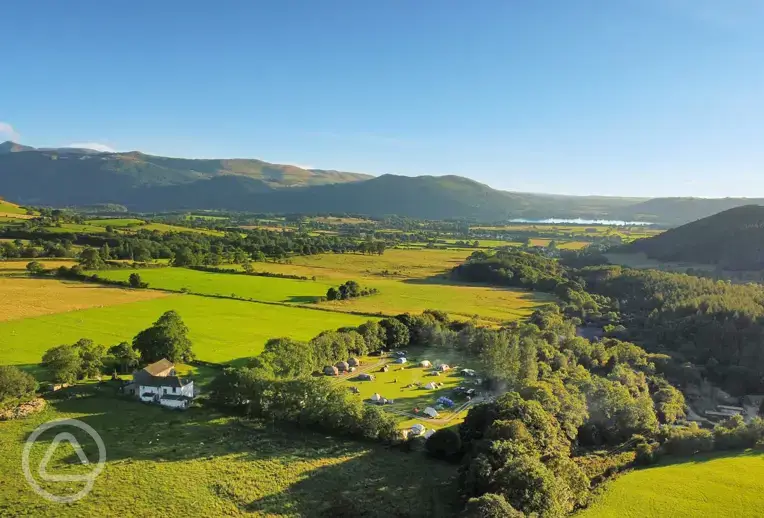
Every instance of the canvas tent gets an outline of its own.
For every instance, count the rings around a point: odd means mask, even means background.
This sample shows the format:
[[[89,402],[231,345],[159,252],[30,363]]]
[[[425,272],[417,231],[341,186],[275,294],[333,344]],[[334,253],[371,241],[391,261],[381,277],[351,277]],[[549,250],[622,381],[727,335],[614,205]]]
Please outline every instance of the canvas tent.
[[[448,398],[444,397],[440,397],[439,399],[438,397],[437,403],[445,406],[450,408],[454,406],[454,402]]]
[[[430,390],[438,388],[437,387],[437,385],[433,382],[431,382],[426,385],[425,384],[425,388]]]
[[[437,411],[433,408],[431,407],[427,407],[423,412],[423,413],[432,418],[437,418],[439,415]]]
[[[446,371],[450,370],[450,366],[446,364],[442,364],[438,366],[437,369],[442,372],[446,372]]]
[[[420,367],[427,368],[432,366],[431,362],[427,360],[424,360],[420,362]]]
[[[417,424],[412,425],[410,430],[410,434],[415,436],[422,435],[426,430],[425,426],[421,424],[417,423]]]
[[[426,431],[424,435],[425,438],[428,439],[435,433],[435,430],[430,429]]]
[[[348,365],[352,367],[357,367],[361,365],[361,364],[360,360],[354,357],[348,360]]]
[[[372,381],[374,378],[375,377],[371,374],[366,373],[362,373],[358,375],[358,379],[362,381]]]
[[[378,402],[383,399],[382,398],[379,393],[376,393],[372,395],[370,399],[375,402]]]
[[[407,359],[405,357],[401,357],[396,360],[396,363],[400,364],[404,364],[407,363]]]
[[[338,375],[338,370],[336,367],[332,366],[326,366],[323,371],[325,375],[335,376]]]
[[[336,364],[336,368],[341,372],[347,371],[349,368],[349,366],[347,362],[341,361]]]

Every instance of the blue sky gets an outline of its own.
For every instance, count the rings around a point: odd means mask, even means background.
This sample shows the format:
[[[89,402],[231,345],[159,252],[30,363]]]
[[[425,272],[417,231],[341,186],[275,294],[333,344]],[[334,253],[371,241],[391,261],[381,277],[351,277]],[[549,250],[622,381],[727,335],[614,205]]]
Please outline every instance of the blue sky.
[[[217,1],[45,1],[5,2],[0,13],[0,141],[10,138],[36,147],[94,143],[117,149],[187,157],[254,157],[276,162],[378,174],[460,174],[505,190],[574,194],[736,196],[764,196],[764,0],[477,0]]]

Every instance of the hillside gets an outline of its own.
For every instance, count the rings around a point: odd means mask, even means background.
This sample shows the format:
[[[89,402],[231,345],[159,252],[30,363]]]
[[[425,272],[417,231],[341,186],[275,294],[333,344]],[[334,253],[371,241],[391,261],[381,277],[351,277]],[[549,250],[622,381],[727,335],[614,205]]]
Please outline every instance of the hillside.
[[[729,270],[755,270],[764,269],[764,206],[756,205],[748,205],[731,209],[667,231],[654,237],[637,241],[629,246],[630,251],[645,253],[649,258],[667,261],[683,261],[718,265],[721,268]]]
[[[677,197],[673,198],[654,198],[624,207],[614,211],[611,215],[612,219],[620,219],[628,221],[643,221],[656,222],[663,225],[672,226],[680,225],[716,214],[726,210],[747,205],[764,205],[764,198],[721,198],[717,199],[701,198],[690,198]]]
[[[0,193],[7,198],[29,204],[61,205],[118,202],[129,198],[131,190],[139,188],[189,184],[196,181],[231,176],[239,176],[256,180],[268,187],[290,187],[329,184],[337,182],[352,182],[368,179],[369,175],[332,171],[303,169],[295,166],[274,164],[255,159],[188,159],[153,156],[138,152],[116,153],[102,153],[84,149],[61,148],[57,149],[37,149],[9,142],[0,144]]]

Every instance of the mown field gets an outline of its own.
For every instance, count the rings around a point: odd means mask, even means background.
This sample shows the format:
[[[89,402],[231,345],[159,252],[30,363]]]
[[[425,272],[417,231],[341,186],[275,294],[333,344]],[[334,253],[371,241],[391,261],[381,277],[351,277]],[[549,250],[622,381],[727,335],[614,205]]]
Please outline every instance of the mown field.
[[[369,314],[395,315],[407,312],[418,313],[428,309],[442,309],[456,318],[468,319],[475,316],[484,321],[499,323],[527,316],[540,305],[552,300],[547,295],[519,290],[459,283],[442,278],[449,269],[461,263],[470,252],[431,250],[391,250],[380,256],[366,256],[359,254],[327,254],[294,258],[291,264],[269,263],[254,263],[255,270],[304,276],[315,280],[301,280],[204,272],[178,268],[139,270],[140,277],[152,287],[178,291],[185,288],[194,293],[240,297],[261,301],[316,306],[315,301],[326,293],[329,288],[351,279],[379,290],[376,295],[343,301],[323,302],[317,306],[340,312],[357,312]],[[97,274],[110,279],[127,280],[132,270],[106,270]]]
[[[691,460],[634,471],[619,478],[610,484],[604,494],[588,509],[577,514],[577,518],[608,518],[719,517],[752,518],[762,516],[762,496],[764,492],[764,454],[759,452],[747,452],[742,454],[718,455],[700,455]]]
[[[165,311],[176,310],[189,328],[189,335],[194,344],[194,350],[200,360],[215,362],[225,362],[258,354],[267,340],[274,337],[287,336],[306,341],[324,330],[359,325],[369,318],[347,314],[190,295],[172,295],[155,299],[46,315],[0,323],[0,364],[38,364],[46,349],[62,343],[72,343],[80,338],[89,338],[108,346],[124,341],[129,341],[141,330],[149,326]],[[14,303],[0,294],[1,303],[13,308]]]
[[[215,516],[446,516],[452,513],[454,465],[429,460],[421,454],[408,454],[378,446],[282,428],[268,429],[254,423],[244,423],[196,409],[181,413],[116,398],[105,388],[99,396],[54,401],[44,412],[25,419],[4,422],[0,428],[0,515],[45,517],[162,516],[210,517]],[[93,427],[105,442],[107,462],[90,495],[75,503],[63,505],[46,501],[31,490],[21,473],[21,458],[25,439],[37,426],[51,419],[78,418]],[[99,457],[92,440],[75,428],[46,431],[32,449],[30,464],[35,475],[54,435],[64,430],[75,434],[91,462]],[[56,449],[47,470],[57,474],[82,474],[90,469],[79,465],[72,449],[63,443]],[[71,494],[83,487],[77,482],[49,482],[42,485],[46,490]]]
[[[166,296],[164,292],[148,290],[129,290],[75,282],[65,282],[49,279],[6,278],[0,277],[0,322],[28,318],[48,314],[68,312],[90,308],[116,305],[153,299]]]

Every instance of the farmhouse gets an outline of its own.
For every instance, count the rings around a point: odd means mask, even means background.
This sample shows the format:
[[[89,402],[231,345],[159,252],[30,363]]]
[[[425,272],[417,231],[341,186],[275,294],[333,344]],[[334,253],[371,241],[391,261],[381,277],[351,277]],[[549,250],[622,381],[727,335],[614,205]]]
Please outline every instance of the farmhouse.
[[[193,381],[181,379],[177,374],[173,363],[165,358],[145,367],[144,369],[134,372],[133,381],[124,388],[125,393],[137,396],[142,402],[153,402],[170,408],[187,408],[194,396],[194,386]]]

